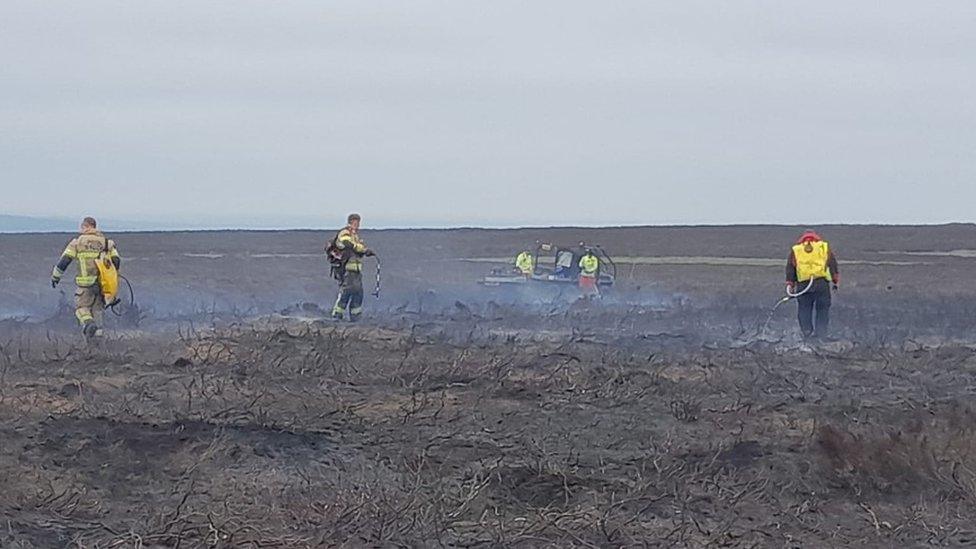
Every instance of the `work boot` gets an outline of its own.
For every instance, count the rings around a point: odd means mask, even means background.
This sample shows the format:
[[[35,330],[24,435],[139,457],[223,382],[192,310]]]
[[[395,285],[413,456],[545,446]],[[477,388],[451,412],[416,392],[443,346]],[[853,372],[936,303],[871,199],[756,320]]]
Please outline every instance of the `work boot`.
[[[98,328],[94,322],[87,322],[83,327],[83,333],[86,339],[86,340],[90,341],[95,338],[98,334]]]
[[[359,321],[361,317],[361,314],[352,315],[351,313],[349,320],[351,321],[349,322],[355,323]]]
[[[334,313],[331,315],[331,319],[336,322],[341,322],[345,316],[341,313]]]

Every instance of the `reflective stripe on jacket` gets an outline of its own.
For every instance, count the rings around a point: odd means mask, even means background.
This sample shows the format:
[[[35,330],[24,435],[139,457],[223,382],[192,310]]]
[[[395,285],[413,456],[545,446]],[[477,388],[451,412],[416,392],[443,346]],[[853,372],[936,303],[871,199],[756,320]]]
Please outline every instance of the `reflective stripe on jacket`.
[[[110,258],[120,258],[119,254],[113,241],[105,237],[100,231],[92,230],[83,233],[69,242],[62,254],[62,261],[55,268],[53,274],[54,278],[60,278],[63,274],[63,270],[58,266],[70,264],[71,260],[76,260],[78,264],[78,271],[75,280],[78,287],[89,287],[95,285],[98,281],[98,271],[95,262],[104,253]]]
[[[358,233],[353,231],[350,227],[346,227],[338,233],[336,240],[336,247],[342,250],[349,250],[352,252],[344,267],[348,271],[361,271],[362,267],[362,255],[366,252],[367,247],[360,237]]]

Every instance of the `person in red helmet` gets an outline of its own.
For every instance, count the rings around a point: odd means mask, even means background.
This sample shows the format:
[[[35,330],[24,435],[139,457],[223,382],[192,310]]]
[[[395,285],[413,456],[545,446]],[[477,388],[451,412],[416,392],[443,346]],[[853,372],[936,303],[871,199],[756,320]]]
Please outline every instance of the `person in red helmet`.
[[[837,260],[829,244],[825,241],[813,230],[807,230],[792,248],[786,268],[788,290],[791,294],[802,293],[797,297],[798,307],[798,321],[804,339],[827,337],[829,329],[831,300],[831,284],[836,291],[840,283],[840,274]]]

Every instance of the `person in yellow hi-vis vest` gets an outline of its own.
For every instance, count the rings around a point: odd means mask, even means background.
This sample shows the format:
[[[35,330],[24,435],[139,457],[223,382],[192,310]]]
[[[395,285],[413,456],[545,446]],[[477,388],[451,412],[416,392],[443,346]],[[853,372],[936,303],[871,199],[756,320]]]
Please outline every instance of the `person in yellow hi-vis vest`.
[[[600,263],[598,258],[591,249],[587,249],[581,258],[578,265],[579,269],[579,287],[584,297],[590,297],[599,295],[598,284],[598,279]]]
[[[521,252],[515,259],[515,269],[525,277],[528,278],[534,274],[534,257],[530,251],[526,250]]]
[[[56,289],[72,260],[77,260],[77,269],[75,299],[75,313],[85,336],[90,339],[100,334],[106,303],[99,281],[99,271],[96,262],[103,257],[109,257],[117,270],[120,266],[121,260],[114,241],[109,239],[98,229],[96,219],[87,216],[80,225],[81,234],[68,243],[52,273],[51,286]]]
[[[830,323],[831,291],[831,283],[835,291],[839,288],[840,276],[837,260],[829,244],[813,231],[808,229],[792,248],[787,264],[786,271],[788,290],[791,294],[802,294],[797,297],[798,307],[798,321],[804,339],[827,337]]]

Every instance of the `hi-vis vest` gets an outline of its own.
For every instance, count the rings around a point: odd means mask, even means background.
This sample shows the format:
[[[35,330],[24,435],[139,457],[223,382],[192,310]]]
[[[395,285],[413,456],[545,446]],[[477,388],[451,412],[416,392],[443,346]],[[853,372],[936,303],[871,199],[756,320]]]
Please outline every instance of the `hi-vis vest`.
[[[593,255],[586,255],[580,259],[579,266],[584,276],[595,277],[599,266],[599,259]]]
[[[524,275],[530,275],[534,273],[533,255],[527,252],[522,252],[517,256],[515,264],[517,269]]]
[[[793,251],[796,262],[797,281],[802,282],[806,282],[813,278],[822,278],[831,279],[831,274],[828,265],[828,261],[830,252],[828,243],[824,241],[812,241],[814,242],[803,243],[793,246]],[[811,251],[806,251],[809,245]]]

